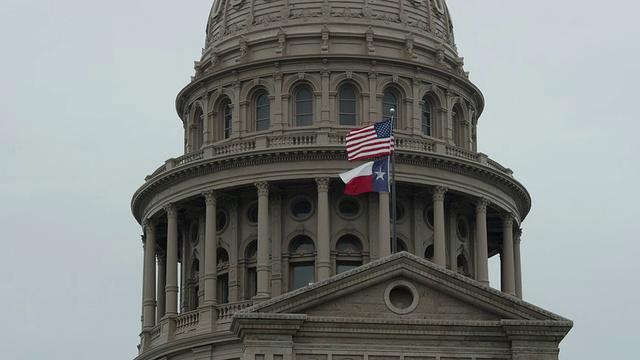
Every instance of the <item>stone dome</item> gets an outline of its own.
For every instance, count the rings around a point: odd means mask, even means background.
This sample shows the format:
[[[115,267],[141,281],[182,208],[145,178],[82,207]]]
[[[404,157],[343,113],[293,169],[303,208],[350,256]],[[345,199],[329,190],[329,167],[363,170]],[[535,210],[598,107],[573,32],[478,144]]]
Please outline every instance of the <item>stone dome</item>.
[[[405,2],[362,0],[334,1],[286,0],[260,1],[238,0],[214,0],[209,16],[206,31],[206,39],[201,60],[197,62],[195,80],[206,74],[245,63],[318,55],[325,57],[363,57],[374,56],[380,59],[395,59],[443,69],[458,76],[466,77],[463,67],[463,59],[458,57],[454,38],[451,18],[445,0],[414,0]]]

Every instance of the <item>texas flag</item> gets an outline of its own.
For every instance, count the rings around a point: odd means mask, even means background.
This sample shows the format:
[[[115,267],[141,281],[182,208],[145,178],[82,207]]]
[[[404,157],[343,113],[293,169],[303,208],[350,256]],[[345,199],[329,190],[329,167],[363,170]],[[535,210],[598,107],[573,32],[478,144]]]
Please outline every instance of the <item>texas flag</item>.
[[[348,195],[356,195],[368,192],[389,192],[389,174],[388,167],[389,158],[385,157],[376,161],[371,161],[349,171],[340,174],[341,178],[346,185],[344,193]]]

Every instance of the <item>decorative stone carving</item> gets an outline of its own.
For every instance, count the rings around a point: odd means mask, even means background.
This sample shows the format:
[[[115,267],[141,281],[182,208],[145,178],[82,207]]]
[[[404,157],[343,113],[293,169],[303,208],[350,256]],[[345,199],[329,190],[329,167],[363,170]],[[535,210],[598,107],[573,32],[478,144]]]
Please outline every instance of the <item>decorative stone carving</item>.
[[[372,8],[368,5],[367,5],[363,7],[363,16],[366,21],[367,22],[371,22],[373,16],[373,12]]]
[[[487,206],[492,202],[486,198],[481,198],[474,202],[474,204],[476,207],[476,212],[480,213],[481,212],[485,212],[485,214],[487,210]]]
[[[216,193],[214,190],[210,190],[202,192],[203,197],[205,197],[205,201],[206,205],[216,205],[217,200]]]
[[[329,188],[330,179],[328,178],[316,178],[315,180],[317,184],[317,191],[320,192],[328,192]]]
[[[247,40],[245,36],[241,35],[240,37],[239,44],[239,54],[237,58],[236,57],[236,62],[238,62],[242,60],[247,56],[248,52],[248,45]]]
[[[281,55],[285,53],[286,34],[282,27],[281,26],[277,34],[278,42],[277,48],[276,49],[276,53],[277,55]]]
[[[167,217],[170,218],[177,218],[179,209],[175,204],[171,203],[166,205],[162,208],[167,212]]]
[[[416,60],[417,59],[417,55],[415,54],[413,50],[414,46],[414,38],[411,33],[410,33],[405,36],[405,49],[406,51],[409,55],[412,60]]]
[[[331,10],[332,10],[328,0],[324,0],[324,4],[322,5],[321,10],[322,16],[324,20],[328,20],[330,18],[331,14]]]
[[[433,201],[444,201],[445,194],[448,190],[448,188],[440,186],[436,186],[432,191],[433,197]]]
[[[458,57],[456,60],[456,73],[461,76],[468,78],[469,76],[469,72],[465,72],[463,67],[464,65],[464,58],[462,57]]]
[[[258,192],[258,196],[268,196],[269,194],[269,185],[266,181],[263,181],[259,182],[255,182],[254,184],[256,187]]]
[[[452,70],[451,66],[446,63],[445,58],[445,53],[442,44],[439,44],[437,48],[436,57],[438,64],[442,67],[447,71],[451,72]]]
[[[368,27],[367,31],[365,33],[367,50],[368,54],[375,54],[375,48],[373,42],[374,36],[374,32],[372,28]]]
[[[329,45],[329,41],[328,43],[329,37],[329,30],[325,23],[321,31],[322,40],[321,41],[321,53],[328,53]]]
[[[156,225],[157,225],[156,221],[154,221],[150,219],[147,219],[143,221],[142,226],[146,235],[147,234],[155,233]],[[145,241],[145,237],[143,234],[143,242]]]
[[[282,8],[281,13],[282,21],[283,23],[287,23],[288,19],[290,18],[291,12],[289,6],[286,6]]]
[[[512,213],[508,213],[501,216],[501,217],[503,221],[503,227],[506,228],[511,228],[513,225],[514,220],[514,216]]]

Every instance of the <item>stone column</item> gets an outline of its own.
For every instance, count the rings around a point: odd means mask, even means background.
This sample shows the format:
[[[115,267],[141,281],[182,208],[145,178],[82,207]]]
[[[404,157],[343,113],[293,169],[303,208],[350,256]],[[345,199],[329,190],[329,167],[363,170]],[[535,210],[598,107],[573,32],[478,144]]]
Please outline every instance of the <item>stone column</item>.
[[[433,198],[434,220],[434,263],[446,268],[445,228],[444,205],[444,201],[445,193],[449,190],[441,186],[437,186],[432,190]]]
[[[166,278],[166,254],[158,252],[157,255],[157,264],[158,268],[157,277],[157,322],[159,323],[162,318],[164,317],[166,308],[165,296]]]
[[[204,274],[203,278],[204,282],[204,294],[203,305],[208,306],[216,304],[217,300],[216,292],[217,268],[216,260],[217,256],[216,252],[217,248],[216,241],[216,235],[217,231],[216,224],[216,193],[212,190],[201,193],[205,198],[206,207],[205,220],[205,237],[204,266]]]
[[[378,239],[379,243],[378,248],[378,254],[379,258],[382,258],[391,255],[391,250],[390,237],[391,239],[390,225],[389,192],[379,192],[379,213],[378,222],[379,220]]]
[[[258,192],[258,221],[257,242],[258,250],[256,271],[257,269],[257,293],[255,298],[260,299],[264,299],[269,298],[269,220],[268,207],[269,187],[268,183],[263,181],[254,183]]]
[[[155,225],[149,221],[145,221],[143,225],[145,229],[144,260],[144,290],[143,313],[143,329],[148,330],[155,326],[155,320],[156,298],[155,290],[156,265],[155,260],[156,246]]]
[[[513,216],[511,214],[503,216],[503,244],[501,262],[502,291],[508,294],[515,296],[515,278],[514,259],[513,236]]]
[[[178,249],[178,222],[177,224],[178,208],[173,204],[169,204],[164,207],[164,209],[167,213],[168,224],[167,231],[167,267],[165,292],[166,296],[166,308],[165,315],[170,317],[178,315],[178,263],[177,259]]]
[[[328,192],[330,179],[328,178],[316,178],[318,197],[318,215],[317,219],[318,223],[317,252],[317,258],[316,265],[318,277],[318,281],[325,279],[331,276],[330,241],[330,230],[329,215],[330,211],[329,206],[329,197]]]
[[[522,282],[521,261],[520,246],[522,230],[523,229],[519,228],[515,230],[514,247],[514,255],[515,277],[515,288],[516,296],[521,299],[523,298],[522,287]]]
[[[482,198],[476,201],[476,234],[477,274],[476,280],[486,285],[489,285],[488,256],[487,229],[486,215],[487,207],[490,203],[489,199]]]

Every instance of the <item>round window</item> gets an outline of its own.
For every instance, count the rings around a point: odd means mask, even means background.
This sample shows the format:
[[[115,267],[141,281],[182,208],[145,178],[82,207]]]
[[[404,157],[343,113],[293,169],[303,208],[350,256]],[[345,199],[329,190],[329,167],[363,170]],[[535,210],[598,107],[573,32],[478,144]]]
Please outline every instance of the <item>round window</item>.
[[[339,213],[342,217],[349,219],[353,219],[357,217],[360,213],[361,207],[360,209],[360,204],[355,198],[345,197],[339,201],[338,207]]]
[[[385,303],[390,310],[398,314],[407,314],[413,311],[417,307],[419,298],[417,288],[409,282],[404,280],[397,280],[388,285],[385,291],[384,297]]]
[[[248,221],[252,224],[256,224],[258,221],[258,206],[257,202],[253,202],[247,207],[246,216]]]
[[[313,213],[313,205],[311,201],[306,197],[296,197],[291,203],[290,208],[290,212],[293,218],[300,221],[308,219]]]
[[[457,231],[460,238],[465,240],[468,238],[469,232],[468,223],[465,217],[459,217],[457,220]]]
[[[218,233],[223,232],[226,228],[228,221],[228,216],[226,210],[222,209],[218,209],[216,213],[216,229]]]

